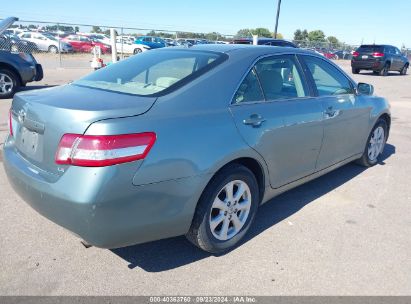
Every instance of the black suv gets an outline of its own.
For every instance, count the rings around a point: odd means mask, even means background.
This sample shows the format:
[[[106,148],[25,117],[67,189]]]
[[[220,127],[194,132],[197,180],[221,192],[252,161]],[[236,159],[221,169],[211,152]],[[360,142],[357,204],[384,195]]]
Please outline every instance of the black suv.
[[[12,97],[19,87],[24,86],[29,82],[34,81],[40,81],[43,77],[43,73],[42,66],[36,62],[35,58],[31,54],[22,52],[18,53],[0,49],[0,98],[8,98]],[[9,17],[0,22],[0,39],[3,33],[12,23],[18,19],[14,17]]]
[[[382,76],[387,76],[389,71],[398,71],[402,75],[407,74],[407,70],[409,66],[409,61],[406,56],[403,55],[398,48],[390,45],[361,45],[354,53],[351,61],[352,73],[357,74],[362,70],[372,70],[374,74],[378,74]]]
[[[290,47],[297,48],[297,46],[291,42],[285,40],[279,39],[260,37],[258,39],[258,45],[268,45],[275,46]],[[241,39],[236,39],[231,43],[236,44],[253,44],[253,39],[251,38],[239,38]]]

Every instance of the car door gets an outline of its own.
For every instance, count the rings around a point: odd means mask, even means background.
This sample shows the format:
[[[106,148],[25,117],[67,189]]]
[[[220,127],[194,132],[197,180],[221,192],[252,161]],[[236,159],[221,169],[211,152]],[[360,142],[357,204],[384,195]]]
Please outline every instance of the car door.
[[[303,55],[302,57],[307,67],[308,76],[312,81],[316,90],[316,94],[323,107],[323,116],[324,136],[321,149],[316,168],[321,170],[362,152],[365,147],[365,140],[368,133],[369,112],[369,108],[362,106],[362,97],[355,94],[355,84],[340,70],[327,60],[315,56],[307,55]]]
[[[395,56],[396,64],[396,70],[398,70],[398,71],[402,69],[405,63],[404,60],[403,56],[401,52],[398,48],[394,47]]]
[[[247,144],[258,152],[264,159],[268,167],[271,187],[276,188],[313,173],[321,145],[323,135],[322,118],[322,107],[321,102],[311,96],[312,92],[308,86],[297,58],[293,55],[276,55],[262,58],[254,66],[245,77],[234,96],[230,109],[239,132]]]
[[[49,46],[45,37],[44,38],[41,34],[35,33],[36,34],[32,34],[33,39],[37,42],[35,42],[39,47],[39,49],[46,51],[47,51]]]

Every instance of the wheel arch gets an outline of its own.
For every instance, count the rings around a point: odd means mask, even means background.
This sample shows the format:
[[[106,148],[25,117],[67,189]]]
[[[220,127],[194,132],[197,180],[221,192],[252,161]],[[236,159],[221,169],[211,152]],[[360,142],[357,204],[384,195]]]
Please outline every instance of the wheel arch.
[[[259,192],[259,203],[260,205],[264,197],[265,192],[266,180],[266,175],[263,166],[259,161],[254,158],[246,156],[248,157],[240,157],[232,160],[226,163],[217,170],[214,173],[208,182],[206,187],[204,189],[208,186],[212,179],[221,171],[228,166],[233,164],[237,164],[242,165],[250,170],[254,175],[257,181]]]
[[[18,78],[19,83],[22,84],[23,82],[22,83],[22,78],[18,70],[13,66],[9,64],[2,62],[0,62],[0,69],[7,69],[13,72]]]

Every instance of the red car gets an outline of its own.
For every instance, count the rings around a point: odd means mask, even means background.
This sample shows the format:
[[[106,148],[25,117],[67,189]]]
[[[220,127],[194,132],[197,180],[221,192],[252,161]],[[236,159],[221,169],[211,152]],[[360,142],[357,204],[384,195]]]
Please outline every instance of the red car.
[[[101,50],[102,54],[109,53],[111,53],[111,46],[100,42],[94,41],[90,39],[86,36],[78,35],[70,35],[66,37],[61,40],[63,41],[70,44],[76,52],[91,52],[92,50],[95,46],[99,46]]]

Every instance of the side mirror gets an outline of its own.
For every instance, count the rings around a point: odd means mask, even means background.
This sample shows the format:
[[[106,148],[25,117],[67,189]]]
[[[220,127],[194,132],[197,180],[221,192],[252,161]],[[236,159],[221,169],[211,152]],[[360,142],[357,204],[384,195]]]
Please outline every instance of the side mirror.
[[[357,93],[360,95],[373,95],[374,91],[374,87],[370,84],[364,83],[359,83],[357,86]]]

